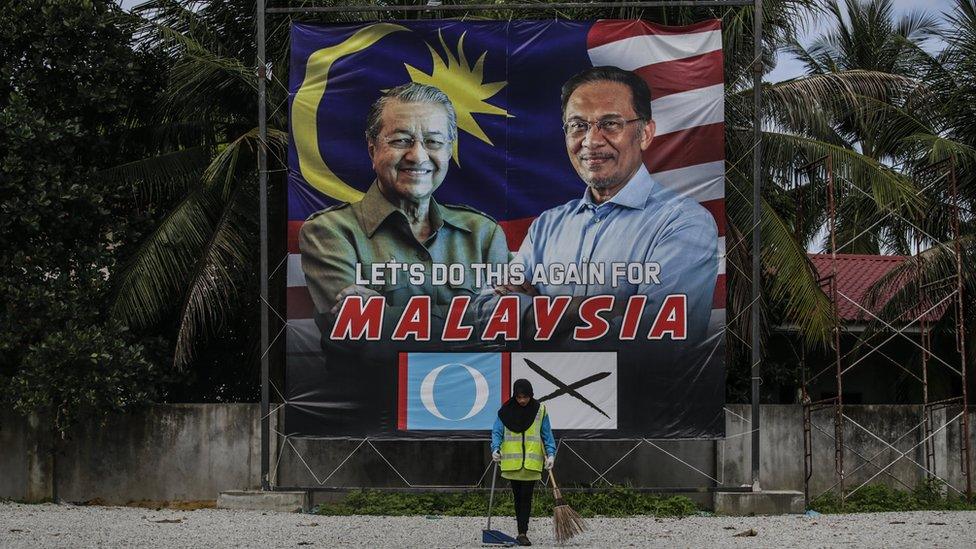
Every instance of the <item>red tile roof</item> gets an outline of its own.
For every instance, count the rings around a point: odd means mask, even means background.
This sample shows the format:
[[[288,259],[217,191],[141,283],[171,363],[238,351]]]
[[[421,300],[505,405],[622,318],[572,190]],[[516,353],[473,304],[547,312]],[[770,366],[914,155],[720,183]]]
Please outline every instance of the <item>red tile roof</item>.
[[[851,322],[869,322],[875,319],[863,309],[868,309],[876,313],[878,308],[868,308],[865,300],[868,289],[883,276],[907,260],[908,256],[865,255],[851,254],[836,254],[836,270],[838,294],[838,309],[841,320]],[[820,277],[824,280],[832,274],[831,254],[810,254],[810,258]],[[945,308],[944,305],[926,315],[927,320],[934,320],[941,315]],[[885,301],[902,285],[899,284],[886,289]],[[906,314],[903,321],[911,321],[923,311]],[[823,289],[830,295],[826,281]]]

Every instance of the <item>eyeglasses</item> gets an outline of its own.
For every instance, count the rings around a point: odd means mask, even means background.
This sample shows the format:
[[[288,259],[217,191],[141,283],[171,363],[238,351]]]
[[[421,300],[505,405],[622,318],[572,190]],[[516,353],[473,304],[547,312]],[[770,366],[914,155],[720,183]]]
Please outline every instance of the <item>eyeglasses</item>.
[[[627,124],[642,120],[640,117],[628,120],[617,117],[612,118],[607,118],[594,122],[590,122],[582,119],[572,120],[563,125],[566,136],[573,138],[581,138],[587,134],[591,128],[595,126],[602,135],[609,136],[613,136],[621,133]]]
[[[418,140],[413,137],[393,137],[382,140],[389,146],[395,149],[402,150],[408,150],[413,149]],[[425,150],[432,152],[440,151],[452,142],[432,137],[428,137],[419,141]]]

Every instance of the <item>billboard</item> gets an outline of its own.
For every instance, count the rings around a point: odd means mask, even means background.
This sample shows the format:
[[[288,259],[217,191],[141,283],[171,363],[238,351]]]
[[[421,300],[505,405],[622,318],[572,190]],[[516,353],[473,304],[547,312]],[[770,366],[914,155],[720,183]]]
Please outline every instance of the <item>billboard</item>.
[[[710,20],[681,28],[635,20],[567,21],[446,21],[428,20],[329,25],[294,24],[291,44],[285,431],[295,435],[388,438],[484,438],[515,379],[528,378],[549,410],[554,430],[577,437],[723,437],[725,293],[724,88],[720,21]]]

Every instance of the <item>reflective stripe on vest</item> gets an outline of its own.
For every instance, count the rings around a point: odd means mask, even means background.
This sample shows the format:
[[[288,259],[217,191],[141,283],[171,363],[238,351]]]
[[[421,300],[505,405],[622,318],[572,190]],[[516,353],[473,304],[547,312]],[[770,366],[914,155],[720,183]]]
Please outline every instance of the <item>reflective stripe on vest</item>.
[[[500,448],[501,458],[500,467],[502,471],[516,471],[524,468],[528,470],[542,472],[544,468],[545,454],[541,436],[541,427],[545,412],[545,406],[540,403],[539,411],[533,422],[524,433],[514,433],[506,427],[504,431],[504,437]]]

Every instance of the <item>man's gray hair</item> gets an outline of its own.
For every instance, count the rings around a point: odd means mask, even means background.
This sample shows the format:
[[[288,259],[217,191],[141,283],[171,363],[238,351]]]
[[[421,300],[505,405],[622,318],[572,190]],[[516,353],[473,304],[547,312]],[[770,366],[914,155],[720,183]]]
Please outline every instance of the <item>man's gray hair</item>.
[[[448,96],[442,90],[433,86],[412,82],[390,89],[374,102],[370,108],[367,119],[367,136],[370,140],[377,138],[381,130],[381,119],[383,110],[390,101],[397,101],[405,103],[420,103],[441,104],[446,110],[448,115],[449,129],[449,140],[454,141],[457,136],[457,121],[456,112]]]

